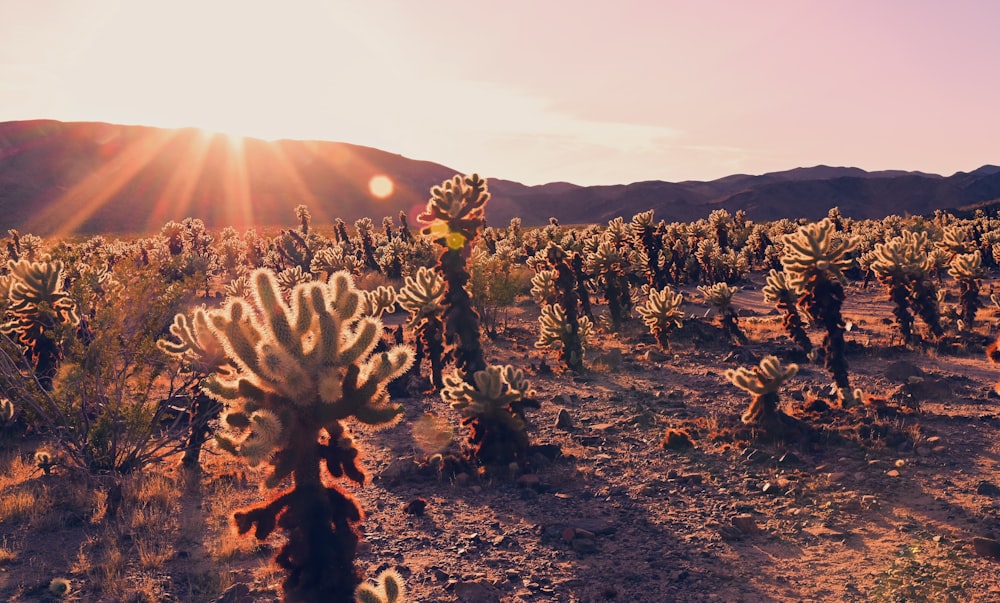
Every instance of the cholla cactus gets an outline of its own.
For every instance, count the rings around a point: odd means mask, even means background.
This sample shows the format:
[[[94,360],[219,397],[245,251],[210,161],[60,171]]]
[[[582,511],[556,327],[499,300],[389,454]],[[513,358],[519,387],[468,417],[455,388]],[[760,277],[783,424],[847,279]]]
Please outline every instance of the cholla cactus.
[[[979,294],[984,273],[981,254],[978,250],[972,253],[956,255],[952,261],[948,273],[959,282],[960,291],[961,319],[967,329],[971,331],[973,327],[976,314],[979,308],[983,307]]]
[[[680,308],[683,301],[682,293],[674,293],[668,285],[660,290],[650,290],[648,298],[645,304],[636,309],[642,317],[644,324],[648,327],[663,351],[669,350],[668,334],[673,327],[680,328],[685,314]]]
[[[62,356],[62,345],[56,330],[58,326],[74,326],[80,322],[75,302],[62,288],[63,263],[58,261],[46,262],[30,262],[24,259],[16,262],[10,260],[7,265],[10,275],[7,313],[11,316],[0,328],[0,332],[12,337],[26,348],[28,358],[32,364],[40,384],[49,391]]]
[[[311,274],[303,270],[301,266],[296,265],[277,274],[277,282],[279,287],[284,291],[290,291],[297,285],[310,282],[312,278]]]
[[[484,226],[484,209],[490,197],[485,180],[474,174],[470,176],[456,176],[431,189],[431,196],[423,213],[417,219],[428,225],[421,232],[433,238],[442,248],[438,266],[447,284],[443,300],[444,308],[445,339],[452,346],[456,367],[465,374],[472,375],[487,367],[480,341],[480,318],[473,307],[470,295],[466,288],[469,278],[466,262],[467,252]]]
[[[776,356],[768,356],[761,360],[759,366],[749,370],[742,367],[725,371],[725,376],[730,382],[752,395],[751,405],[741,417],[743,423],[760,427],[773,436],[780,436],[790,421],[789,417],[778,408],[779,399],[778,390],[781,385],[797,373],[798,367],[795,363],[783,368]]]
[[[937,242],[937,246],[948,253],[952,258],[957,255],[971,252],[975,245],[970,239],[970,233],[968,229],[960,226],[950,225],[944,229],[941,240]]]
[[[403,578],[394,568],[389,568],[382,571],[377,577],[374,585],[368,584],[359,585],[355,592],[355,603],[405,603],[405,591]]]
[[[812,344],[806,331],[805,326],[796,304],[799,294],[791,288],[783,271],[771,269],[766,278],[766,283],[762,290],[765,301],[776,304],[779,310],[784,311],[783,325],[791,338],[795,341],[807,356],[812,352]]]
[[[800,292],[798,305],[805,308],[812,319],[822,324],[826,330],[823,345],[825,366],[832,374],[840,392],[850,392],[847,361],[845,356],[844,323],[840,310],[845,296],[843,285],[845,279],[843,272],[853,263],[848,254],[855,250],[858,244],[856,240],[834,237],[834,223],[828,217],[820,222],[803,225],[796,232],[783,236],[784,252],[781,259],[789,286]],[[843,399],[849,405],[856,403],[855,397],[844,394]]]
[[[371,355],[382,326],[375,317],[359,317],[362,298],[348,273],[335,273],[326,284],[315,282],[298,285],[291,292],[289,305],[282,300],[273,272],[262,268],[252,273],[253,298],[229,300],[220,311],[195,310],[194,325],[207,325],[237,370],[210,375],[202,384],[211,395],[233,406],[223,421],[236,435],[217,435],[218,446],[253,465],[266,462],[273,468],[264,485],[272,489],[290,475],[295,486],[264,505],[234,514],[241,535],[255,527],[255,537],[265,540],[279,523],[289,536],[275,560],[288,573],[283,585],[286,600],[303,601],[350,600],[359,581],[353,564],[358,538],[355,526],[362,518],[361,509],[347,492],[324,482],[322,467],[334,478],[346,477],[359,484],[365,480],[357,462],[358,452],[344,424],[348,418],[376,428],[397,421],[403,409],[389,403],[385,385],[409,367],[413,353],[402,345],[375,356]]]
[[[193,377],[187,396],[190,430],[181,464],[188,467],[198,466],[201,449],[211,432],[208,426],[209,422],[217,418],[222,409],[221,405],[203,392],[200,384],[207,378],[215,374],[228,374],[233,367],[221,343],[211,330],[208,314],[203,307],[201,312],[196,312],[191,321],[185,314],[177,314],[169,331],[177,341],[163,340],[158,341],[158,346],[167,353],[180,358],[183,362],[182,371],[189,373]]]
[[[743,344],[749,342],[739,326],[737,313],[732,306],[732,297],[739,289],[724,282],[720,282],[706,286],[699,286],[698,289],[709,304],[716,308],[720,315],[723,329],[729,336]]]
[[[905,343],[911,343],[913,319],[908,308],[912,304],[926,323],[935,337],[939,337],[942,333],[938,308],[936,291],[930,279],[933,261],[926,252],[927,242],[926,232],[917,234],[911,231],[904,231],[901,235],[875,247],[871,267],[879,281],[889,288],[890,299],[895,305],[894,313]]]
[[[547,269],[543,269],[536,273],[531,279],[532,289],[531,287],[530,294],[537,304],[542,307],[556,303],[558,299],[558,292],[555,283],[558,274],[555,270]]]
[[[380,285],[375,290],[367,291],[360,291],[363,297],[362,301],[361,312],[363,315],[381,318],[384,313],[389,312],[394,312],[397,301],[397,293],[394,288],[390,286]]]
[[[593,324],[584,316],[577,317],[577,329],[574,328],[561,304],[556,304],[543,307],[539,319],[540,331],[538,340],[534,344],[536,348],[555,349],[561,349],[561,358],[568,368],[572,370],[582,370],[583,354],[588,340],[593,330]]]
[[[606,301],[612,330],[618,330],[622,323],[629,319],[632,302],[630,284],[628,278],[633,263],[626,249],[617,243],[613,234],[615,230],[609,227],[603,234],[595,252],[589,254],[587,261],[599,287],[603,292]]]
[[[420,267],[415,275],[406,277],[405,284],[400,290],[397,297],[398,304],[409,313],[408,326],[415,330],[416,348],[416,362],[418,367],[426,353],[431,365],[432,381],[435,388],[439,390],[444,386],[442,376],[444,360],[443,324],[442,320],[443,308],[441,304],[445,289],[445,282],[437,272],[430,268]]]
[[[464,375],[457,372],[445,378],[445,387],[441,393],[442,398],[463,415],[463,424],[469,426],[471,433],[468,441],[472,448],[472,456],[486,467],[506,467],[513,463],[522,466],[526,463],[529,444],[521,403],[535,395],[521,370],[508,366],[489,366],[473,375],[473,385],[467,382]]]

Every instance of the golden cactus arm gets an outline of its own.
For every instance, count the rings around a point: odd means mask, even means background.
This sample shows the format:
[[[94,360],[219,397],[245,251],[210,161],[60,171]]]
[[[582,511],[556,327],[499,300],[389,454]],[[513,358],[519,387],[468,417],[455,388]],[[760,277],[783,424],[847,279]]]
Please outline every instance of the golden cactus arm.
[[[336,363],[340,365],[354,364],[357,360],[365,356],[374,348],[377,343],[377,337],[382,328],[381,322],[374,318],[370,317],[366,317],[358,323],[353,333],[353,341],[342,349],[337,358]]]
[[[289,312],[281,298],[276,281],[270,271],[261,269],[255,273],[253,279],[256,285],[255,292],[258,304],[264,315],[266,322],[274,339],[294,356],[302,356],[301,337],[295,337],[288,319]]]

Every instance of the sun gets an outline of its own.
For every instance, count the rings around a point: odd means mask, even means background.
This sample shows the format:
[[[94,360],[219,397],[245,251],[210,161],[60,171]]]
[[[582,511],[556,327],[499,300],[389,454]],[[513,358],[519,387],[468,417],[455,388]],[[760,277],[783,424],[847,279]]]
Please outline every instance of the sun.
[[[370,193],[376,198],[381,200],[389,198],[393,193],[395,188],[392,179],[385,175],[380,174],[371,178],[368,185]]]

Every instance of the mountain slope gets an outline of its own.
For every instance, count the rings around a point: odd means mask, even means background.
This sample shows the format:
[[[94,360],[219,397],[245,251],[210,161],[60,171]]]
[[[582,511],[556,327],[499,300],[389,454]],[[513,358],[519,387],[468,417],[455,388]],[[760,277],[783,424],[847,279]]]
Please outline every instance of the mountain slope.
[[[406,212],[413,227],[431,188],[456,172],[437,163],[414,160],[373,148],[337,142],[239,139],[192,129],[169,130],[149,127],[44,120],[0,123],[0,232],[12,228],[43,235],[106,232],[155,232],[167,221],[197,216],[211,227],[294,225],[294,206],[306,204],[318,225],[339,217],[349,223],[365,215],[376,220]],[[847,216],[867,218],[969,206],[1000,199],[1000,167],[989,165],[948,177],[917,172],[889,171],[869,172],[856,168],[818,166],[758,175],[739,174],[708,182],[640,182],[624,185],[585,187],[563,182],[529,186],[487,175],[493,197],[488,210],[489,223],[501,226],[516,216],[526,225],[545,224],[551,215],[565,224],[594,223],[653,209],[658,219],[690,221],[705,217],[714,209],[747,210],[752,220],[768,220],[784,217],[817,219],[835,205]],[[372,176],[387,175],[396,187],[387,199],[376,198],[368,188]]]

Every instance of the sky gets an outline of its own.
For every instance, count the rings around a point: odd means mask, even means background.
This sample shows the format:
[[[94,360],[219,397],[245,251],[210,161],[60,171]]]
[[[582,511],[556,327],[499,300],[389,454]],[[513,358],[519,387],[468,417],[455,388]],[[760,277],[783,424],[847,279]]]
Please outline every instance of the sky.
[[[950,174],[1000,162],[1000,51],[1000,2],[989,0],[686,0],[280,0],[0,0],[0,121],[43,118],[205,129],[268,139],[286,138],[351,142],[442,164],[459,171],[535,184],[565,180],[584,185],[657,181],[709,180],[737,173],[757,174],[818,164]]]

